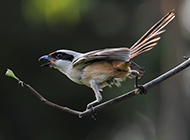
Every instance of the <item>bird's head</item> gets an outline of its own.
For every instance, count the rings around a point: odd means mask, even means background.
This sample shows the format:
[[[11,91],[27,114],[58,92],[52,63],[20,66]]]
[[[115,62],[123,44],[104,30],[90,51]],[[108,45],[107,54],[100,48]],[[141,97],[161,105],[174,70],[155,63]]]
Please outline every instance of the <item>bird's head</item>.
[[[46,63],[41,65],[43,67],[44,67],[48,66],[53,67],[59,70],[64,73],[65,73],[68,68],[70,68],[71,64],[72,66],[72,61],[77,58],[82,54],[74,51],[68,50],[58,50],[56,51],[51,53],[47,55],[45,55],[39,58],[39,61],[43,59],[50,61]]]

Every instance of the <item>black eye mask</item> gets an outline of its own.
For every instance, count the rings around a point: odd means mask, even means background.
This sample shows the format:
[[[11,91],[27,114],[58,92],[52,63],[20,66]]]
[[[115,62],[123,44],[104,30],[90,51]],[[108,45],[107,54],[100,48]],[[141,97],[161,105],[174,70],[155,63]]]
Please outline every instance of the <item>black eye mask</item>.
[[[52,55],[51,57],[56,59],[57,60],[61,59],[64,60],[72,61],[74,58],[74,56],[63,52],[57,52],[53,54]]]

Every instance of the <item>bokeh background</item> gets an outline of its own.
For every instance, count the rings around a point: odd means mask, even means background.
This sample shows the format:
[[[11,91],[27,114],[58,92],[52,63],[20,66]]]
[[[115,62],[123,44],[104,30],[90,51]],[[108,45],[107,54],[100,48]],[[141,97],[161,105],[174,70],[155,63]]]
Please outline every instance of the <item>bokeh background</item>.
[[[190,0],[88,0],[1,0],[0,5],[0,88],[0,140],[98,140],[180,140],[190,140],[190,68],[187,69],[149,90],[147,95],[139,95],[129,99],[98,112],[95,120],[90,117],[86,117],[81,119],[74,115],[64,112],[41,103],[40,100],[27,90],[19,86],[17,81],[4,75],[7,68],[12,69],[19,78],[32,86],[46,98],[51,101],[81,111],[85,109],[87,104],[94,100],[94,94],[91,89],[74,83],[65,76],[53,68],[41,68],[40,65],[44,62],[38,62],[38,58],[43,55],[59,49],[69,49],[81,52],[86,52],[97,49],[125,46],[129,47],[143,35],[147,30],[170,10],[175,9],[176,17],[166,28],[167,31],[162,35],[162,38],[154,49],[141,55],[134,59],[134,61],[145,68],[146,72],[140,82],[143,84],[169,70],[184,61],[183,56],[190,55]],[[134,80],[128,79],[122,83],[122,87],[105,88],[103,94],[103,101],[113,98],[133,89]]]

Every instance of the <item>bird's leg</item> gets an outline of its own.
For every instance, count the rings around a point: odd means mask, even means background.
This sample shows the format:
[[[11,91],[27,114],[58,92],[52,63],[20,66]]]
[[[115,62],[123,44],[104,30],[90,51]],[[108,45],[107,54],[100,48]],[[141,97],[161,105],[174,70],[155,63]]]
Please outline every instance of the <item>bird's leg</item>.
[[[93,80],[91,80],[90,83],[90,85],[93,90],[95,94],[96,100],[92,102],[87,105],[87,109],[89,109],[93,107],[93,105],[94,105],[101,101],[102,100],[102,96],[100,92],[99,93],[99,88],[95,81]]]
[[[144,89],[143,85],[140,85],[138,84],[139,72],[135,70],[131,70],[131,74],[134,75],[135,75],[135,87],[139,89],[140,90],[140,94],[146,94],[147,92],[145,88]]]

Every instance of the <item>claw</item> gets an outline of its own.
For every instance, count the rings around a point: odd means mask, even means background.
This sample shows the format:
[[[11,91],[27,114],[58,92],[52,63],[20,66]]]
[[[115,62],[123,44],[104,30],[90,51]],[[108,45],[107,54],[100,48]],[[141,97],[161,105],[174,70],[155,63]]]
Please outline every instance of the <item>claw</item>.
[[[87,110],[91,110],[91,112],[90,116],[95,120],[97,119],[95,117],[97,114],[93,106],[89,104],[88,103],[86,111]]]
[[[144,87],[143,85],[137,85],[136,88],[139,89],[139,92],[142,96],[142,94],[146,94],[147,92],[147,91]]]

